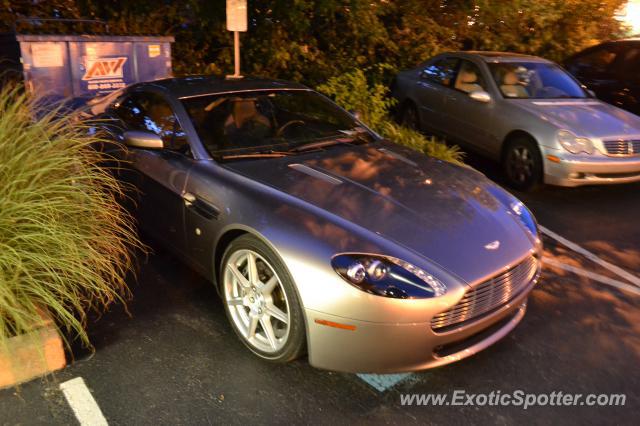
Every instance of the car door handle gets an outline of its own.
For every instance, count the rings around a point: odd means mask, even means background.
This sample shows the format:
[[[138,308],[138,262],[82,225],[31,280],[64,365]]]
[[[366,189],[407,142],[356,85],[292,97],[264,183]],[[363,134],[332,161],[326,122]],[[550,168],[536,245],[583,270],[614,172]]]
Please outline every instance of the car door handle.
[[[182,195],[183,200],[186,207],[190,207],[196,202],[197,198],[195,195],[189,192],[184,192]]]
[[[220,209],[214,205],[207,201],[203,200],[195,195],[189,192],[185,192],[182,194],[182,198],[186,207],[192,210],[197,214],[207,219],[217,219],[220,213]]]

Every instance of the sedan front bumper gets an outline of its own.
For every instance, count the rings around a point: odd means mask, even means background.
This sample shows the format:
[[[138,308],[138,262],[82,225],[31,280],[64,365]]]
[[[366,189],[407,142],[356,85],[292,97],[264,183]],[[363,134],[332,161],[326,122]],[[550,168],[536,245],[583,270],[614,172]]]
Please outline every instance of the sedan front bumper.
[[[555,152],[548,152],[544,159],[544,182],[548,184],[570,187],[586,185],[612,184],[636,182],[640,181],[640,156],[626,157],[608,157],[603,155],[585,156],[559,154]]]
[[[495,343],[507,335],[523,319],[526,309],[526,300],[533,285],[520,295],[490,314],[475,321],[445,333],[436,333],[432,330],[430,322],[422,323],[400,323],[396,324],[367,322],[336,317],[307,309],[309,348],[309,363],[317,368],[356,373],[392,373],[421,370],[445,365],[468,357]],[[347,324],[349,328],[339,328],[325,325],[328,324]]]

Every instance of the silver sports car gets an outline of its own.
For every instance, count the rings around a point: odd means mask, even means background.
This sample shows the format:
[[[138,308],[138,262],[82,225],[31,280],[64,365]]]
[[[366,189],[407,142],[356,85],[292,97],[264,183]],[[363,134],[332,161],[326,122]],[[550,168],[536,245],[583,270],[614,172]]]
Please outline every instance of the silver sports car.
[[[393,91],[400,104],[401,119],[409,126],[440,135],[502,163],[505,176],[511,186],[525,191],[540,182],[564,186],[631,182],[640,181],[640,117],[594,98],[571,76],[556,64],[538,57],[498,52],[458,52],[439,55],[413,69],[401,72],[397,77]]]
[[[444,365],[472,355],[507,335],[524,316],[528,294],[539,277],[541,245],[535,220],[523,204],[476,171],[430,158],[381,138],[327,98],[303,86],[281,81],[252,79],[226,80],[204,77],[195,77],[136,84],[113,98],[103,112],[110,132],[121,142],[119,150],[132,167],[121,175],[140,189],[137,212],[141,226],[217,285],[229,320],[239,339],[257,356],[272,361],[287,362],[307,352],[312,366],[349,372],[391,372],[417,370]]]

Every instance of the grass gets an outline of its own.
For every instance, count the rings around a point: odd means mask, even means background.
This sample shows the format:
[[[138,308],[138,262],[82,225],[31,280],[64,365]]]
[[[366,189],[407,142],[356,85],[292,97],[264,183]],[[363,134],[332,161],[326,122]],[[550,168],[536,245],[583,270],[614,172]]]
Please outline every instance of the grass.
[[[121,186],[103,165],[104,158],[91,146],[102,141],[96,136],[89,136],[86,128],[77,124],[71,116],[57,117],[54,111],[36,118],[33,113],[38,106],[17,85],[0,88],[0,346],[4,345],[9,337],[27,332],[40,322],[40,311],[47,310],[57,323],[89,345],[85,329],[86,315],[91,310],[104,311],[113,301],[121,301],[129,295],[125,278],[132,265],[131,248],[141,246],[133,227],[133,221],[117,201],[124,194]]]

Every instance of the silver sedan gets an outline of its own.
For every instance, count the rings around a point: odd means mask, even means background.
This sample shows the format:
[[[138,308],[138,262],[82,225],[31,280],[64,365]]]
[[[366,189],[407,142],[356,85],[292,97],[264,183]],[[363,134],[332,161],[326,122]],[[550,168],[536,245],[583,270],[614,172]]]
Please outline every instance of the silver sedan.
[[[189,77],[135,85],[107,101],[101,121],[117,141],[114,151],[127,160],[120,176],[138,188],[137,212],[141,227],[216,285],[233,330],[248,349],[261,358],[282,363],[308,353],[310,363],[316,367],[353,372],[392,372],[424,369],[454,362],[484,349],[509,333],[524,316],[528,296],[539,277],[541,248],[536,221],[522,203],[475,171],[430,158],[381,138],[327,98],[303,86],[282,81]]]
[[[640,181],[640,117],[596,99],[572,77],[556,64],[538,57],[498,52],[458,52],[441,54],[413,69],[399,73],[393,87],[393,93],[400,103],[400,118],[408,126],[442,136],[501,163],[508,183],[517,189],[528,190],[541,182],[563,186],[632,182]]]

